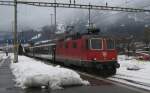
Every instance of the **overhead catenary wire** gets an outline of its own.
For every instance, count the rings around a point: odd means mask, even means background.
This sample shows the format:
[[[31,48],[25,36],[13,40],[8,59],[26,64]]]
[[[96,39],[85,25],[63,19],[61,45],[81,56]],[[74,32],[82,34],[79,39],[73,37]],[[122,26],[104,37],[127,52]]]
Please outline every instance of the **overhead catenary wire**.
[[[147,9],[133,8],[117,7],[106,6],[94,5],[90,5],[90,6],[87,4],[75,4],[63,3],[59,3],[55,2],[57,3],[53,2],[55,3],[51,2],[53,3],[45,2],[35,2],[21,1],[17,1],[18,4],[24,4],[36,6],[46,7],[50,7],[65,8],[70,8],[85,9],[100,10],[106,10],[113,11],[117,11],[132,12],[150,12],[150,10]],[[4,5],[9,3],[11,5],[15,3],[12,1],[0,1],[0,5]]]

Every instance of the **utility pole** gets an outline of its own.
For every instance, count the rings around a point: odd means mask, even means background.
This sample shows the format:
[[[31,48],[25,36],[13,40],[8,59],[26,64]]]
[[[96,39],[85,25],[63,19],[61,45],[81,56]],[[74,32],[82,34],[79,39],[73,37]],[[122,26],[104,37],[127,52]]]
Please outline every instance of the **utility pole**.
[[[18,41],[17,34],[17,0],[14,0],[14,63],[17,63],[18,61],[18,50],[17,39]]]
[[[51,27],[53,24],[53,14],[49,14],[51,15]]]
[[[88,8],[89,12],[89,30],[91,26],[91,13],[90,6],[91,6],[89,2],[89,10]]]
[[[54,0],[55,5],[54,10],[55,22],[55,31],[54,31],[55,33],[57,29],[56,26],[57,22],[56,24],[56,0]]]

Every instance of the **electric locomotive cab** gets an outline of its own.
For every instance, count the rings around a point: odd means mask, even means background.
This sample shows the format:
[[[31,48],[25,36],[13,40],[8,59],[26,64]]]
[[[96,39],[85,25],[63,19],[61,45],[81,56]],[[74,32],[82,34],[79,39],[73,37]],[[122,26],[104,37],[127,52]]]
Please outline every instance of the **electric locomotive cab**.
[[[115,41],[112,39],[107,38],[91,37],[92,38],[88,38],[86,42],[87,44],[86,43],[87,47],[87,51],[86,56],[87,54],[86,58],[87,56],[86,60],[93,63],[94,64],[96,68],[100,69],[104,69],[104,65],[106,69],[107,68],[111,68],[109,67],[115,68],[119,68],[120,65],[117,62],[117,52],[115,48]]]
[[[102,71],[105,72],[104,70],[108,71],[109,74],[115,74],[116,72],[116,68],[120,67],[119,66],[119,64],[117,62],[117,52],[115,48],[115,41],[112,39],[104,37],[101,37],[100,35],[92,33],[93,34],[86,33],[84,34],[78,34],[69,36],[63,39],[58,40],[56,44],[56,50],[55,55],[56,61],[61,62],[66,65],[79,66],[79,67],[90,68],[95,69],[95,67],[98,71]],[[98,32],[97,29],[96,31]]]

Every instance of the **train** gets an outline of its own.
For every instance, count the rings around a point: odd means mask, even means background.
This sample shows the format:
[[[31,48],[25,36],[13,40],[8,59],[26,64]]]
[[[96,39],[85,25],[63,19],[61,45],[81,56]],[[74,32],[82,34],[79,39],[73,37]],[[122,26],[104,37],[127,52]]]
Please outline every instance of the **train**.
[[[115,48],[115,40],[111,38],[105,37],[101,37],[100,35],[90,34],[82,35],[78,34],[76,35],[70,36],[50,42],[43,44],[39,44],[25,48],[26,54],[26,55],[34,57],[48,59],[48,60],[52,60],[52,62],[58,62],[65,65],[69,66],[75,66],[80,68],[91,69],[96,69],[97,72],[101,72],[110,74],[111,75],[117,74],[116,73],[116,69],[120,67],[119,63],[117,61],[117,51]]]

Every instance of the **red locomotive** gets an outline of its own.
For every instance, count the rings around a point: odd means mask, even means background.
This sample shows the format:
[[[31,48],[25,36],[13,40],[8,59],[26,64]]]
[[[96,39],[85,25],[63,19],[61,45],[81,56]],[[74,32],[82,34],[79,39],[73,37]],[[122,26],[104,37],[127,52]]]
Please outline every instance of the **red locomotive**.
[[[103,38],[98,35],[85,35],[81,36],[79,35],[75,37],[69,37],[65,39],[57,41],[56,45],[55,58],[56,61],[62,62],[65,64],[73,65],[88,68],[96,68],[97,70],[101,70],[106,71],[112,74],[115,74],[116,72],[116,68],[119,68],[119,64],[117,62],[117,52],[115,48],[115,41],[112,39],[107,38]]]
[[[77,34],[75,35],[69,36],[63,39],[57,40],[54,45],[54,42],[53,44],[39,45],[35,45],[34,47],[30,47],[28,51],[30,52],[29,54],[35,57],[45,58],[50,59],[56,62],[60,62],[66,65],[78,66],[79,67],[84,68],[93,69],[93,68],[100,72],[101,71],[105,73],[114,74],[116,73],[116,68],[119,68],[120,65],[117,62],[117,52],[115,48],[115,42],[113,39],[104,37],[99,37],[101,36],[97,35],[92,34],[92,35],[87,34],[83,35]],[[51,57],[49,56],[52,55]]]

